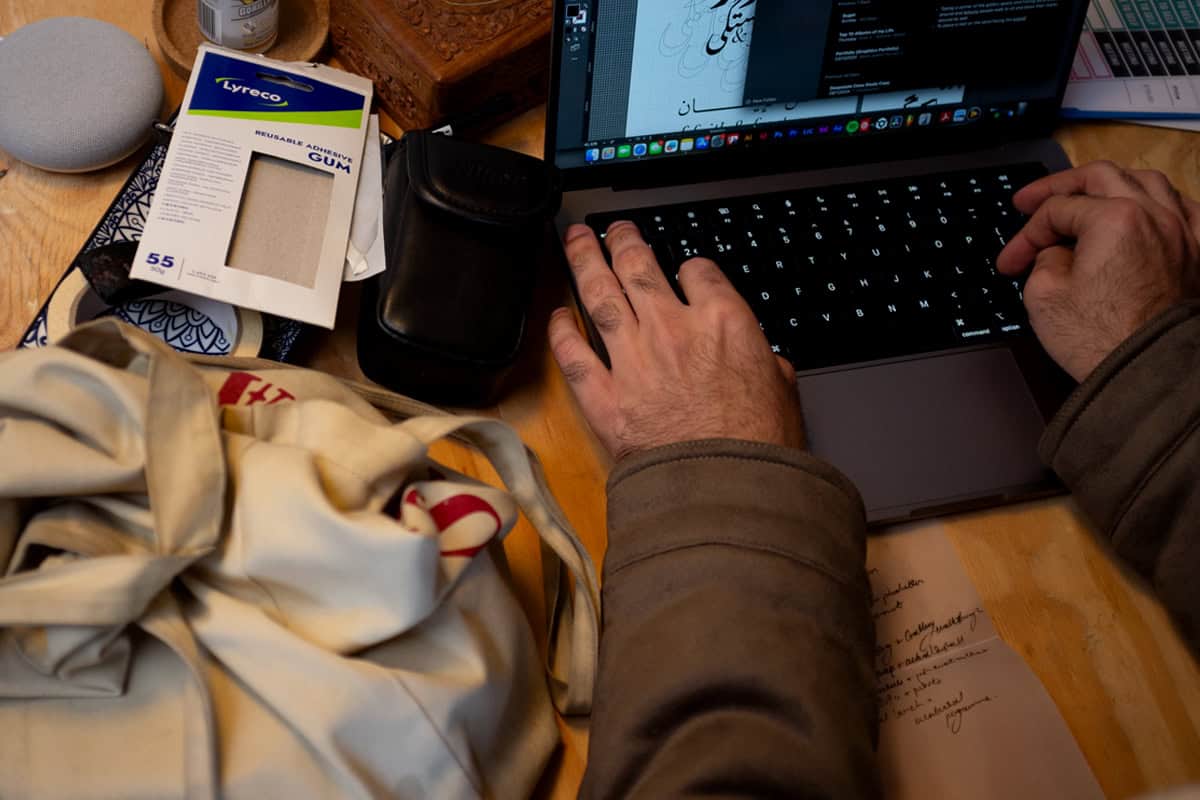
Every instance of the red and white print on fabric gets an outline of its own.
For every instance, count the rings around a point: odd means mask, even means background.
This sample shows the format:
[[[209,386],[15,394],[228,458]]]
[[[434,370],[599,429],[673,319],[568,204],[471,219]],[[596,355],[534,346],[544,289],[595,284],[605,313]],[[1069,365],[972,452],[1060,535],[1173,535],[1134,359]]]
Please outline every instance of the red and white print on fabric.
[[[470,559],[497,537],[508,531],[515,523],[516,509],[512,499],[506,494],[487,486],[467,488],[461,484],[442,481],[417,482],[405,489],[399,513],[399,520],[404,527],[412,531],[438,536],[442,558]]]
[[[294,400],[295,396],[286,390],[254,374],[243,372],[231,372],[218,392],[218,403],[223,406],[251,406],[261,404],[270,405],[287,400]]]

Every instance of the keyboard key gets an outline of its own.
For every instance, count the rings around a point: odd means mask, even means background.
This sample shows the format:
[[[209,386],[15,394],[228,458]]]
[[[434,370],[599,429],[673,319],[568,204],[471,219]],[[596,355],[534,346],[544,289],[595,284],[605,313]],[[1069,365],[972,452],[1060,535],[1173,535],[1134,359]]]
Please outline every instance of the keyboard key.
[[[991,337],[994,332],[989,315],[977,315],[963,314],[952,317],[952,330],[955,337],[962,341],[967,342]]]
[[[912,274],[909,270],[887,269],[871,274],[873,284],[880,292],[889,293],[894,296],[901,289],[906,287],[912,280]]]
[[[938,277],[936,268],[931,266],[927,266],[916,269],[911,273],[915,282],[918,286],[928,287],[932,286],[938,281]]]
[[[838,278],[826,278],[821,281],[819,286],[818,291],[828,298],[838,300],[842,299],[848,294],[849,288],[848,283]]]
[[[786,222],[795,222],[802,219],[800,204],[789,197],[785,197],[779,200],[779,205],[777,209],[777,219]]]
[[[713,254],[714,259],[719,262],[735,256],[740,252],[741,246],[737,239],[730,233],[719,231],[711,236],[709,242],[709,246]]]
[[[780,307],[782,300],[782,292],[770,286],[761,286],[748,293],[747,298],[753,308],[759,313],[761,318],[774,319],[774,312]]]
[[[667,222],[666,217],[661,214],[653,213],[643,218],[644,223],[640,226],[644,236],[651,237],[668,236],[670,233]]]
[[[721,205],[716,208],[713,217],[714,221],[717,225],[718,229],[729,228],[736,226],[738,222],[738,218],[735,214],[731,205]]]
[[[672,250],[675,252],[681,263],[689,259],[697,257],[709,257],[709,252],[702,241],[702,233],[698,236],[692,237],[681,237],[674,240],[671,243]]]
[[[787,340],[783,340],[773,341],[769,335],[768,340],[773,354],[779,355],[790,360],[793,358],[793,352]]]
[[[732,261],[728,266],[723,264],[722,266],[728,277],[743,294],[747,294],[759,286],[769,282],[769,275],[761,261],[741,259]]]
[[[702,211],[698,209],[692,208],[678,211],[674,219],[675,226],[681,235],[701,239],[709,229]]]
[[[753,226],[765,227],[770,221],[764,204],[759,202],[752,202],[748,204],[746,224]]]
[[[773,228],[770,234],[772,247],[777,252],[781,251],[790,252],[796,249],[797,242],[796,235],[790,225],[780,225],[776,224]]]
[[[816,282],[801,275],[784,276],[775,285],[781,293],[781,300],[785,302],[791,313],[797,314],[810,309],[814,301],[823,296],[819,290]],[[798,327],[790,322],[795,318],[785,316],[791,327]]]

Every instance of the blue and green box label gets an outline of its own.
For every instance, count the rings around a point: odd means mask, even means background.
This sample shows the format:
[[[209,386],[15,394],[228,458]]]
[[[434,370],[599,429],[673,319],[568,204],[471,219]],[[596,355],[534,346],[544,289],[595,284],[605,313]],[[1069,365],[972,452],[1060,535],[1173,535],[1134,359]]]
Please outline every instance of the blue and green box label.
[[[204,57],[187,112],[191,115],[315,125],[358,129],[362,125],[366,99],[362,94],[321,82],[303,74],[279,70],[266,63],[254,63],[209,52]]]

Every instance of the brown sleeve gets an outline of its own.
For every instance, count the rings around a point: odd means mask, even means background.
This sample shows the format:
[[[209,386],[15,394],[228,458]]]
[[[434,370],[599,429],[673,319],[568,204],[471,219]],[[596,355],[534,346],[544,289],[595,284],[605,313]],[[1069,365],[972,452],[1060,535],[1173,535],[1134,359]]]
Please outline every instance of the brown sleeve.
[[[880,793],[874,755],[877,726],[871,661],[874,636],[865,566],[865,520],[860,498],[850,482],[828,465],[800,451],[744,442],[714,440],[661,448],[620,463],[607,486],[609,543],[605,561],[604,620],[584,798],[749,797],[875,797]]]
[[[1042,458],[1061,476],[1083,509],[1111,539],[1118,554],[1150,580],[1195,653],[1200,653],[1200,591],[1195,590],[1200,568],[1200,302],[1174,308],[1149,323],[1109,357],[1071,397],[1047,429],[1040,446]]]

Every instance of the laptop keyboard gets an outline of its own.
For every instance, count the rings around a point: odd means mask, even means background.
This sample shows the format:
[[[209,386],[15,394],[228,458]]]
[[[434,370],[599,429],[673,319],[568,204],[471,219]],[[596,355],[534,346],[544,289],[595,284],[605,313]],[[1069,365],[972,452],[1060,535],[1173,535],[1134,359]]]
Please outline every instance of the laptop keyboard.
[[[1033,163],[925,176],[589,215],[585,222],[602,237],[610,223],[625,218],[637,224],[678,293],[677,267],[691,257],[713,258],[753,308],[774,351],[788,358],[799,371],[1008,340],[1031,332],[1022,297],[1023,281],[1006,278],[995,271],[995,257],[1026,220],[1011,206],[1014,191],[1047,173],[1043,165]]]

